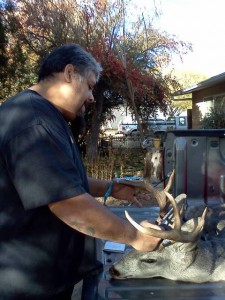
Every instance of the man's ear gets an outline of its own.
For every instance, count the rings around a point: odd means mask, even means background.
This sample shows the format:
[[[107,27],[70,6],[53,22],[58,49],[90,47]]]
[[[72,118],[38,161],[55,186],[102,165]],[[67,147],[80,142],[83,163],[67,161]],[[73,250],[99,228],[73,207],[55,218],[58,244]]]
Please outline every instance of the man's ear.
[[[67,64],[64,70],[64,77],[66,81],[66,82],[70,83],[72,81],[72,77],[74,74],[74,66],[72,64],[68,64],[68,66]]]

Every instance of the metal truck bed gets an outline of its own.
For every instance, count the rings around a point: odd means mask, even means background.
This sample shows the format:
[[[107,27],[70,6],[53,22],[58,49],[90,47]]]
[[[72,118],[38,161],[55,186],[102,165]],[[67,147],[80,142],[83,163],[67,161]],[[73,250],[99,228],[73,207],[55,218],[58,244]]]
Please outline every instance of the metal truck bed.
[[[96,240],[96,257],[98,261],[102,262],[104,268],[97,274],[92,274],[85,279],[83,285],[83,291],[82,300],[102,300],[106,299],[115,300],[134,300],[151,299],[158,300],[162,299],[171,300],[220,300],[225,299],[225,282],[196,284],[173,281],[161,278],[145,279],[112,280],[108,272],[109,267],[124,254],[112,252],[110,253],[102,251],[105,243],[105,240]],[[117,207],[109,208],[116,214],[124,218],[124,210],[126,209],[136,221],[140,221],[146,219],[154,221],[158,215],[158,207],[138,208],[129,206],[125,208]],[[125,254],[130,248],[126,247]]]
[[[206,130],[201,129],[197,130],[186,130],[168,131],[165,138],[163,153],[164,168],[163,168],[165,176],[175,168],[175,179],[173,183],[173,196],[177,196],[181,193],[186,193],[188,198],[194,202],[197,199],[203,200],[206,204],[212,201],[225,201],[225,129],[210,129]]]

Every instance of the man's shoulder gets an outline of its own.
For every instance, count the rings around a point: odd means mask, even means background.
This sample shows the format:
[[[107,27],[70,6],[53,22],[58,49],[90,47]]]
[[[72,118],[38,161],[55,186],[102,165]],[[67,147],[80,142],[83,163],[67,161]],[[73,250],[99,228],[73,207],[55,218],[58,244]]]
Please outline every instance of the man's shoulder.
[[[18,99],[24,99],[24,97],[28,98],[31,93],[31,90],[27,89],[25,89],[8,98],[3,102],[3,105],[5,105],[9,103],[11,103],[15,101],[18,101]]]
[[[30,123],[33,124],[41,122],[41,120],[47,119],[54,120],[59,113],[55,107],[48,101],[41,96],[41,95],[34,91],[29,89],[26,89],[21,92],[7,99],[0,107],[0,114],[3,118],[7,116],[6,123],[8,119],[8,121],[13,122],[25,122],[29,126]]]
[[[31,97],[32,99],[31,92],[32,91],[26,90],[23,91],[9,98],[4,102],[3,103],[0,108],[0,115],[2,120],[5,119],[4,121],[7,123],[17,122],[18,120],[25,119],[28,117],[28,119],[33,119],[32,112]]]
[[[11,139],[19,134],[26,129],[38,123],[35,111],[32,105],[32,97],[33,99],[32,91],[28,90],[25,90],[9,98],[1,105],[0,110],[0,138],[1,144],[4,144]]]
[[[28,129],[37,125],[41,125],[50,130],[50,128],[53,132],[58,131],[64,132],[67,127],[66,122],[60,113],[50,102],[45,99],[40,95],[34,91],[27,89],[23,91],[5,101],[0,108],[0,139],[5,141],[9,140],[14,137]]]

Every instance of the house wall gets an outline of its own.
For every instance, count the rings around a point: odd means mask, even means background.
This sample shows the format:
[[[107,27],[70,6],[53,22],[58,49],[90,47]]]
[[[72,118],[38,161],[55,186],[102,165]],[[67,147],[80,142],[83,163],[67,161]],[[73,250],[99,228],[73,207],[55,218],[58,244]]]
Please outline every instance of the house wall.
[[[225,96],[225,81],[211,87],[203,89],[198,91],[194,91],[192,94],[192,128],[195,129],[201,128],[201,126],[200,121],[203,116],[202,112],[200,111],[199,106],[200,103],[205,101],[206,102],[205,98],[212,97],[220,94],[224,94]]]

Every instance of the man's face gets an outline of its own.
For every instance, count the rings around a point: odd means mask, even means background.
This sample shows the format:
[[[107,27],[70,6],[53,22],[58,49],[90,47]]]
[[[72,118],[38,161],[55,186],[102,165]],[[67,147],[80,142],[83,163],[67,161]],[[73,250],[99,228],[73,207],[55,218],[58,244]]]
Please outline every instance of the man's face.
[[[89,104],[94,102],[93,89],[96,83],[96,77],[94,73],[90,71],[86,77],[82,77],[78,75],[75,74],[73,82],[75,106],[75,114],[78,115],[84,115],[85,112]]]

